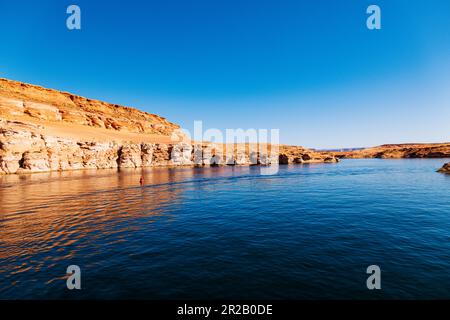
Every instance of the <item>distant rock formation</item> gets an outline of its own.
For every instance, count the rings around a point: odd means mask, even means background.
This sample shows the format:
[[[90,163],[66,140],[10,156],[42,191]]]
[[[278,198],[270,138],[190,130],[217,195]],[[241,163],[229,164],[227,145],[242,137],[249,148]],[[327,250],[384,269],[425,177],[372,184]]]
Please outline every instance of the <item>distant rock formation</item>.
[[[140,111],[136,109],[114,105],[32,85],[4,79],[0,79],[0,173],[7,174],[84,169],[129,168],[160,166],[182,166],[247,165],[298,164],[324,162],[338,162],[337,158],[330,154],[293,146],[266,146],[267,152],[259,145],[217,145],[210,143],[199,144],[191,142],[178,130],[179,126],[159,116]]]
[[[389,144],[360,150],[341,152],[330,152],[335,156],[339,158],[382,158],[386,159],[393,158],[445,158],[450,157],[450,143],[435,143],[433,144]]]
[[[438,172],[440,172],[450,174],[450,163],[445,164],[440,170],[439,168]]]
[[[331,163],[340,161],[339,159],[333,155],[329,153],[323,152],[317,152],[313,150],[298,146],[289,146],[281,145],[279,148],[279,164],[301,164],[308,163],[327,162]]]

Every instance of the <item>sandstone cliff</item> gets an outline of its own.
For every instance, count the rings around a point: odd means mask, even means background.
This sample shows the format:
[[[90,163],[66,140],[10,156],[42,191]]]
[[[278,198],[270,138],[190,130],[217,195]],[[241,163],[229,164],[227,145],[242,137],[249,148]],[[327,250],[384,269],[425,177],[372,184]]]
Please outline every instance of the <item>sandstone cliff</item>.
[[[340,158],[445,158],[450,157],[450,143],[437,143],[433,144],[389,144],[360,150],[341,152],[332,152],[333,155]]]
[[[78,140],[71,138],[54,136],[45,134],[45,128],[37,125],[16,121],[0,120],[0,173],[25,173],[82,169],[131,168],[159,166],[180,166],[195,165],[199,166],[230,165],[246,165],[295,164],[325,162],[337,162],[338,160],[332,156],[319,153],[301,147],[281,146],[275,151],[272,145],[260,150],[258,145],[217,145],[209,143],[199,144],[188,142],[167,143],[137,142],[125,142],[118,140],[105,141],[85,140]]]
[[[338,162],[338,158],[333,155],[329,153],[323,152],[317,152],[303,147],[295,146],[289,146],[281,145],[279,148],[279,164],[300,164],[305,163],[328,162]]]
[[[188,140],[178,131],[179,126],[159,116],[130,108],[81,97],[71,94],[0,78],[0,173],[10,174],[81,169],[132,168],[153,166],[208,165],[256,165],[326,162],[338,162],[334,156],[299,147],[285,146],[271,146],[239,145],[216,145],[209,143],[198,144]]]
[[[61,126],[69,124],[95,128],[103,128],[117,131],[135,133],[148,133],[168,136],[180,126],[174,124],[159,116],[131,108],[90,99],[67,93],[32,85],[0,78],[0,116],[4,119],[22,120],[34,123],[44,123],[55,126]]]

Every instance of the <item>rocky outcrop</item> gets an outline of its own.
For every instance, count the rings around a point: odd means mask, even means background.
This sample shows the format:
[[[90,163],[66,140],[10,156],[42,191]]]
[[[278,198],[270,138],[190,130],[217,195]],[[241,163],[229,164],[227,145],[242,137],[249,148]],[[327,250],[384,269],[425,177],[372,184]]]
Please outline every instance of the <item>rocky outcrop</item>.
[[[280,146],[280,154],[279,158],[280,164],[296,164],[313,163],[328,162],[330,163],[339,161],[337,157],[329,153],[321,152],[317,152],[313,150],[297,146]]]
[[[107,142],[91,141],[78,141],[66,138],[51,136],[40,133],[38,127],[30,124],[0,120],[0,173],[8,174],[85,169],[130,168],[166,166],[193,166],[244,165],[299,164],[322,162],[337,162],[338,160],[332,156],[319,153],[301,147],[281,146],[277,148],[259,149],[259,146],[241,146],[217,145],[209,143],[201,144],[194,144],[183,142],[173,144],[155,143],[125,143],[114,141]]]
[[[450,174],[450,163],[445,164],[440,170],[439,168],[438,172],[440,172]]]
[[[0,117],[4,119],[41,122],[50,122],[56,124],[75,124],[90,127],[108,129],[118,131],[166,135],[171,135],[179,126],[168,121],[162,117],[132,108],[86,98],[68,93],[10,80],[0,78]]]
[[[442,143],[440,144],[393,144],[383,145],[375,147],[352,151],[340,152],[332,152],[333,155],[339,158],[381,158],[385,159],[394,158],[445,158],[450,157],[450,143]]]
[[[84,169],[130,168],[166,166],[193,166],[248,165],[294,164],[322,162],[337,162],[337,158],[330,154],[316,152],[302,147],[246,144],[233,145],[206,143],[193,143],[179,130],[179,126],[170,122],[159,116],[130,108],[85,98],[71,94],[5,79],[0,79],[0,173],[7,174]]]

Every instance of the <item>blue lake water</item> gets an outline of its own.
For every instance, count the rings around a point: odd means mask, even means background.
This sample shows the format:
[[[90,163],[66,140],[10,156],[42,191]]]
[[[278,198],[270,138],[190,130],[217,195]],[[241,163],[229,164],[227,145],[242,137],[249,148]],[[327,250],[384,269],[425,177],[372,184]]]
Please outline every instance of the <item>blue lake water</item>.
[[[345,160],[337,164],[281,166],[277,175],[261,175],[259,167],[186,168],[166,169],[81,171],[0,177],[0,299],[99,298],[195,299],[200,298],[266,298],[337,299],[450,298],[450,176],[435,172],[449,159]],[[82,289],[70,291],[66,287],[66,267],[74,264],[81,268]],[[366,286],[366,267],[377,264],[381,269],[381,290],[368,290]],[[145,187],[138,186],[141,173],[145,179]]]

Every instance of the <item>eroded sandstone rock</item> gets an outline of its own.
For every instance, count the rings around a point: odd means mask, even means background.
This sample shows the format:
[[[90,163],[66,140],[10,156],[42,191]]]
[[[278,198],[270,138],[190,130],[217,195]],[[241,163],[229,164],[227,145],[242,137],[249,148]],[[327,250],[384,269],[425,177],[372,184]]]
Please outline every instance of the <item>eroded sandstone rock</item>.
[[[193,160],[193,146],[192,144],[184,143],[180,143],[174,145],[171,152],[171,157],[170,157],[173,165],[191,165],[194,163]]]
[[[152,165],[155,166],[168,166],[172,163],[170,163],[170,158],[172,150],[172,146],[165,144],[155,144],[155,147],[153,152],[153,156]]]
[[[445,164],[441,169],[440,169],[437,171],[444,173],[450,174],[450,163]]]
[[[155,144],[147,143],[142,143],[141,146],[141,162],[143,167],[151,166],[153,162],[153,155],[155,147]]]
[[[234,147],[211,144],[199,144],[181,143],[173,144],[131,143],[87,141],[77,141],[72,139],[39,134],[35,125],[0,120],[0,173],[6,174],[72,170],[79,169],[134,168],[154,166],[176,166],[195,165],[206,166],[229,165],[262,165],[321,162],[333,162],[337,161],[335,157],[317,154],[305,148],[284,146],[280,148],[282,153],[261,149],[246,147]]]
[[[121,147],[118,152],[119,154],[119,167],[122,168],[135,168],[140,167],[142,166],[141,145],[139,144],[129,144]]]
[[[428,144],[424,143],[425,144],[390,144],[356,150],[337,152],[332,152],[333,155],[340,158],[377,158],[384,159],[407,158],[445,158],[450,157],[450,143],[432,143]]]
[[[170,136],[174,131],[179,129],[179,126],[166,120],[165,118],[135,109],[86,98],[68,93],[10,80],[0,78],[0,117],[7,118],[19,118],[34,120],[76,124],[86,126],[109,129],[117,131],[122,131],[140,133],[158,134]]]
[[[336,159],[328,154],[320,154],[302,147],[284,146],[276,147],[271,145],[243,144],[192,143],[178,126],[159,116],[135,109],[86,98],[67,93],[0,78],[0,173],[6,174],[83,169],[134,168],[154,166],[183,166],[187,165],[206,166],[245,165],[262,165],[317,162],[332,162]]]

